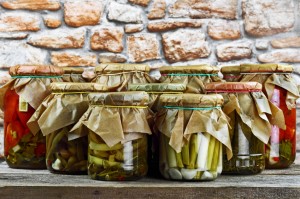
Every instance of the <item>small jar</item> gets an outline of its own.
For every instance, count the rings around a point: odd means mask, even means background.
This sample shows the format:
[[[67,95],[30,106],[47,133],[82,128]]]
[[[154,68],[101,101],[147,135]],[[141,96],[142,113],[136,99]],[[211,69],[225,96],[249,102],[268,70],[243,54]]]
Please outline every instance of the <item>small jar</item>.
[[[230,119],[230,127],[231,125],[230,133],[233,155],[234,156],[230,159],[224,154],[223,161],[223,174],[257,174],[264,170],[265,166],[265,162],[264,143],[268,142],[270,135],[271,126],[266,115],[271,113],[267,98],[265,96],[262,92],[262,84],[255,82],[225,82],[223,83],[211,83],[206,85],[206,89],[208,93],[220,93],[223,95],[225,102],[223,106],[223,111],[227,114]]]
[[[53,173],[70,174],[87,174],[87,136],[88,132],[86,128],[82,128],[71,134],[70,131],[87,109],[89,105],[87,97],[88,94],[94,92],[103,92],[107,90],[106,86],[92,83],[83,83],[57,82],[50,85],[52,92],[44,101],[41,106],[37,109],[36,113],[29,124],[33,131],[36,129],[41,130],[44,136],[46,136],[46,157],[47,169]]]
[[[269,100],[272,113],[272,115],[269,119],[272,125],[271,136],[269,143],[265,146],[266,154],[266,169],[281,169],[289,167],[294,162],[296,154],[296,101],[300,95],[296,84],[291,75],[293,71],[293,67],[289,65],[275,64],[241,64],[236,75],[240,77],[237,79],[242,82],[251,81],[255,81],[261,83],[263,86],[263,90]],[[230,68],[225,67],[222,69],[222,73],[230,74]]]
[[[51,82],[61,81],[61,76],[63,73],[62,69],[52,66],[14,66],[16,67],[11,67],[9,72],[13,79],[0,89],[0,106],[3,107],[4,113],[4,144],[5,148],[4,151],[7,164],[12,168],[37,169],[42,169],[46,168],[45,159],[46,148],[45,137],[39,132],[34,133],[29,130],[27,123],[38,107],[46,97],[50,94],[50,90],[49,86]]]
[[[161,72],[161,77],[159,81],[162,83],[181,83],[186,85],[186,93],[193,93],[204,94],[205,92],[205,84],[212,82],[219,82],[223,81],[218,76],[219,69],[217,67],[206,65],[195,65],[193,66],[164,66],[159,68],[160,74]]]
[[[159,97],[163,94],[175,94],[182,93],[186,90],[186,86],[184,84],[174,83],[149,83],[147,84],[129,84],[128,89],[128,90],[133,91],[144,91],[148,93],[149,95],[149,105],[148,105],[153,112],[155,114],[160,108]],[[152,129],[153,134],[148,136],[148,166],[149,164],[148,175],[151,176],[156,176],[154,177],[160,176],[159,169],[159,135],[156,128]],[[151,127],[156,127],[153,124],[154,121],[150,121]]]
[[[89,108],[79,121],[79,124],[84,125],[89,129],[88,140],[88,172],[90,177],[95,180],[113,181],[136,180],[141,178],[146,175],[148,169],[147,158],[147,135],[152,133],[148,123],[148,118],[151,117],[149,108],[148,107],[149,95],[145,92],[118,92],[116,93],[93,93],[89,94],[89,97],[91,104]],[[83,126],[78,125],[77,128],[81,128]]]
[[[124,64],[108,63],[106,64],[101,64],[95,68],[96,77],[91,81],[94,82],[99,83],[104,85],[107,86],[110,91],[127,91],[128,89],[128,84],[141,83],[152,83],[156,81],[149,76],[150,67],[148,65],[140,64]]]
[[[160,132],[160,142],[159,165],[161,174],[165,179],[187,181],[195,181],[214,180],[222,171],[222,163],[223,145],[225,145],[226,151],[229,157],[232,156],[227,117],[221,109],[223,102],[222,96],[217,94],[206,95],[200,94],[163,94],[160,98],[161,103],[165,106],[158,112],[155,124]]]

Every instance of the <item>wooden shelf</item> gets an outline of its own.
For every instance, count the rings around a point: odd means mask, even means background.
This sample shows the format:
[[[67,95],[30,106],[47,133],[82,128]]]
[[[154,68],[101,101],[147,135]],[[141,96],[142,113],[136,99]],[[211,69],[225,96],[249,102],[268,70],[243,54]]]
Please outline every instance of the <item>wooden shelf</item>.
[[[221,175],[216,181],[202,182],[177,182],[151,178],[147,177],[139,181],[125,182],[107,182],[91,180],[88,176],[80,176],[62,175],[52,174],[46,170],[33,170],[11,169],[3,161],[0,165],[0,199],[12,199],[21,198],[21,199],[62,198],[71,199],[108,198],[112,199],[117,198],[128,198],[132,199],[137,198],[165,198],[185,198],[189,199],[194,198],[232,198],[236,199],[243,198],[270,198],[274,199],[293,198],[300,198],[300,163],[293,164],[290,169],[280,170],[267,170],[257,175],[239,176]]]

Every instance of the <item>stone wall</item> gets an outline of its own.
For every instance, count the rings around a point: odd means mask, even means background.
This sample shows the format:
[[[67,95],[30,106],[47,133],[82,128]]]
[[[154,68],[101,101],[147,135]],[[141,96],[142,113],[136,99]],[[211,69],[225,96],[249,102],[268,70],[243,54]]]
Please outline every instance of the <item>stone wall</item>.
[[[264,63],[275,62],[284,62],[294,64],[296,69],[295,77],[299,83],[300,65],[300,0],[294,0],[140,0],[0,0],[0,79],[6,78],[8,68],[13,65],[20,64],[52,64],[60,66],[73,66],[92,67],[102,62],[125,62],[148,63],[153,69],[163,65],[182,65],[204,63],[221,66],[249,62],[260,62]]]

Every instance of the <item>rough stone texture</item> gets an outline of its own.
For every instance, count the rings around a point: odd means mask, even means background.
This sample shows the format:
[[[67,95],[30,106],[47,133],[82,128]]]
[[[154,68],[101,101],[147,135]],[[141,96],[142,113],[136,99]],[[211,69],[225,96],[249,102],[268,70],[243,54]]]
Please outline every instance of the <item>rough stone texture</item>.
[[[159,48],[159,44],[156,35],[145,33],[144,34],[140,34],[132,35],[127,37],[127,48],[129,60],[131,62],[142,62],[148,60],[159,59],[160,57]]]
[[[142,10],[132,6],[124,4],[117,3],[113,1],[112,1],[109,6],[108,11],[108,19],[121,22],[130,23],[141,23],[142,21]]]
[[[153,4],[150,10],[148,15],[148,19],[152,20],[155,19],[161,19],[165,17],[166,13],[166,1],[164,0],[154,0]]]
[[[99,54],[99,62],[102,63],[125,63],[127,61],[127,57],[126,56],[121,54],[107,53],[103,53]]]
[[[256,49],[260,50],[264,50],[268,49],[269,43],[269,41],[265,40],[256,40],[255,45]]]
[[[133,33],[140,32],[144,29],[144,25],[142,24],[127,24],[127,26],[126,24],[124,28],[125,32],[126,33]]]
[[[96,50],[104,50],[112,52],[122,52],[123,50],[123,41],[122,43],[124,33],[123,29],[119,27],[113,27],[97,28],[99,27],[92,29],[92,34],[90,43],[91,47],[91,49]]]
[[[287,63],[300,62],[300,49],[279,49],[281,50],[276,50],[268,53],[262,54],[261,53],[258,57],[258,59],[260,62],[269,63],[287,62],[289,62]]]
[[[182,61],[187,61],[205,57],[208,57],[210,54],[210,49],[208,44],[209,43],[205,41],[205,37],[204,33],[200,30],[189,30],[181,29],[171,33],[166,33],[162,35],[162,40],[164,53],[166,58],[170,63]]]
[[[18,9],[37,10],[53,10],[51,11],[59,10],[61,6],[59,1],[57,0],[6,0],[1,2],[1,6],[8,9]]]
[[[219,61],[225,61],[238,60],[246,58],[251,58],[252,52],[252,43],[248,41],[234,41],[234,42],[223,44],[217,46],[217,57]]]
[[[28,37],[28,33],[17,33],[11,32],[9,33],[0,33],[0,40],[1,38],[6,39],[20,39],[18,40],[24,39]]]
[[[146,7],[147,7],[150,1],[151,0],[128,0],[129,2],[135,4],[140,5]]]
[[[11,78],[7,70],[0,70],[0,86],[8,82]],[[0,114],[0,119],[1,117],[1,113]],[[1,112],[1,109],[0,111]]]
[[[60,19],[57,17],[49,16],[45,16],[44,18],[44,22],[45,26],[47,26],[49,28],[56,28],[60,27],[62,23]]]
[[[101,1],[97,1],[87,0],[81,1],[67,0],[65,4],[64,5],[64,12],[65,20],[66,24],[73,27],[77,27],[89,25],[97,25],[99,22],[103,12],[103,5]]]
[[[27,44],[21,43],[18,41],[0,41],[0,68],[8,68],[15,65],[22,64],[45,64],[47,56],[46,52],[40,49],[31,46]]]
[[[272,47],[275,48],[281,48],[300,47],[300,36],[297,36],[293,37],[289,37],[278,39],[272,40],[271,43]]]
[[[176,21],[165,21],[153,22],[149,22],[147,27],[150,32],[160,32],[172,30],[180,28],[188,28],[186,27],[196,28],[201,27],[202,23],[201,21],[197,20],[180,20]]]
[[[43,31],[38,34],[30,36],[28,40],[28,43],[35,46],[39,47],[48,48],[60,49],[71,48],[82,48],[84,44],[85,40],[85,29],[81,28],[79,29],[59,29],[47,31]]]
[[[40,30],[40,19],[37,15],[23,12],[8,12],[0,14],[0,32],[6,32],[25,31],[36,31]]]
[[[51,63],[54,65],[63,67],[74,66],[96,66],[97,60],[97,59],[96,55],[89,53],[90,54],[85,53],[69,52],[52,52],[51,55]]]
[[[241,34],[239,22],[235,21],[217,20],[215,21],[213,21],[209,22],[208,27],[208,34],[212,39],[219,40],[227,39],[232,40],[239,39],[241,36]]]
[[[176,2],[169,7],[168,11],[171,17],[182,17],[203,18],[208,18],[213,17],[229,19],[236,19],[237,17],[237,9],[238,1],[236,0],[226,0],[228,1],[220,0],[177,0]]]
[[[248,34],[255,36],[266,36],[289,31],[293,28],[295,21],[294,7],[293,0],[286,0],[282,1],[274,0],[243,0],[242,6],[245,26],[245,29]]]

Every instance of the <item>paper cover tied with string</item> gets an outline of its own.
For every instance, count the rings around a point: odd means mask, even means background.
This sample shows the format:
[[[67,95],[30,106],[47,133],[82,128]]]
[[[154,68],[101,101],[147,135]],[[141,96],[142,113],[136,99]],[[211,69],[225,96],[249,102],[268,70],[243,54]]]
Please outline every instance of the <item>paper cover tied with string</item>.
[[[106,85],[109,89],[111,91],[127,91],[128,89],[128,84],[137,83],[151,83],[156,82],[151,78],[149,74],[150,68],[148,65],[142,64],[122,64],[112,63],[108,63],[106,64],[101,64],[95,68],[96,78],[92,81],[94,82]]]
[[[4,110],[4,118],[5,138],[4,140],[6,161],[10,167],[17,168],[38,169],[45,168],[45,139],[41,133],[30,131],[27,125],[29,119],[41,103],[51,92],[49,86],[51,82],[57,82],[61,81],[61,75],[63,74],[63,70],[54,66],[44,66],[28,65],[26,66],[15,66],[10,68],[9,72],[12,77],[10,81],[0,88],[0,108]]]
[[[163,94],[160,98],[163,108],[158,112],[155,124],[161,134],[160,145],[160,170],[162,175],[167,179],[182,180],[214,180],[222,170],[222,162],[223,144],[229,159],[232,155],[227,116],[223,112],[221,108],[224,101],[221,95],[215,94],[208,95],[200,94]]]
[[[90,102],[89,108],[73,129],[75,134],[77,129],[83,126],[87,127],[89,131],[88,136],[89,140],[89,153],[88,157],[89,173],[92,179],[101,180],[131,180],[140,178],[147,174],[147,135],[151,135],[151,130],[147,121],[152,117],[150,109],[148,107],[149,97],[146,92],[133,92],[96,93],[88,94]]]
[[[264,155],[264,144],[268,143],[270,137],[271,127],[267,116],[272,114],[271,111],[268,100],[262,91],[262,85],[257,82],[226,82],[222,83],[210,83],[205,86],[208,93],[218,93],[222,94],[225,101],[222,110],[229,116],[231,129],[230,130],[230,135],[233,152],[233,158],[229,160],[224,156],[223,172],[249,174],[260,173],[265,168]]]
[[[206,65],[195,65],[193,66],[164,66],[159,68],[159,70],[161,74],[160,82],[163,83],[181,83],[185,84],[187,88],[185,92],[188,93],[205,93],[205,84],[211,82],[219,82],[223,81],[218,76],[219,69],[217,67]]]

